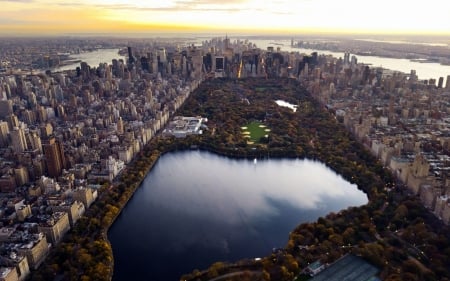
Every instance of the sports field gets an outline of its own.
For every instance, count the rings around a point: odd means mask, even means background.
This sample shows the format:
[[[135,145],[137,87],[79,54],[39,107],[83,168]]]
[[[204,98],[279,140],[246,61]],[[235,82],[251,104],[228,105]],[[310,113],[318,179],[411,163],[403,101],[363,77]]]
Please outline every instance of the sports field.
[[[268,135],[270,131],[263,123],[256,121],[254,121],[241,128],[242,130],[242,134],[248,139],[246,143],[251,144],[259,143],[261,138]]]

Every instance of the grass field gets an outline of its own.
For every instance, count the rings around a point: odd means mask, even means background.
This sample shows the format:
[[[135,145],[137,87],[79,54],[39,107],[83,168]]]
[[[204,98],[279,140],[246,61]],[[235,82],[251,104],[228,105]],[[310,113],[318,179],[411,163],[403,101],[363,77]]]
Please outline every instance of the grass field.
[[[260,142],[260,138],[268,134],[270,130],[263,124],[260,122],[254,121],[241,128],[244,135],[247,136],[249,144],[258,143]]]

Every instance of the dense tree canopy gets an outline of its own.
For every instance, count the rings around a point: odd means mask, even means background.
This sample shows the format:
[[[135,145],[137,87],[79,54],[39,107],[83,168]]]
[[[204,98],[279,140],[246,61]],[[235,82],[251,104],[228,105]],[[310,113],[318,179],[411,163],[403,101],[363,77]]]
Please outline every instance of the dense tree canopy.
[[[317,159],[333,169],[366,193],[371,201],[365,206],[347,209],[299,226],[290,233],[286,247],[259,261],[244,262],[231,265],[215,262],[208,271],[196,270],[182,278],[188,280],[204,280],[232,271],[250,270],[246,274],[227,278],[238,280],[290,280],[310,263],[319,260],[325,263],[332,262],[347,253],[360,255],[381,269],[381,277],[387,280],[450,280],[450,231],[422,206],[418,198],[408,195],[387,170],[324,108],[294,79],[251,79],[235,80],[217,79],[205,81],[187,100],[177,115],[206,117],[208,129],[201,135],[190,136],[184,139],[155,137],[129,167],[113,187],[106,183],[100,191],[100,197],[51,255],[44,265],[33,275],[32,280],[51,280],[59,276],[66,280],[111,280],[113,260],[111,247],[106,239],[107,230],[162,153],[198,147],[230,157],[295,157]],[[253,121],[263,121],[271,131],[266,142],[248,144],[240,128]],[[276,105],[275,100],[283,100],[297,106],[297,111]],[[256,271],[262,274],[251,274]]]

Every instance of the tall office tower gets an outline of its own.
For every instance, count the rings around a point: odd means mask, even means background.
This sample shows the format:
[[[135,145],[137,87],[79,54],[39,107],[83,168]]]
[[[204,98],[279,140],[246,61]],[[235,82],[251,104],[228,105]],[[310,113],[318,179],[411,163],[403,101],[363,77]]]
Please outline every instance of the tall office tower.
[[[187,60],[186,56],[182,56],[181,63],[181,68],[182,74],[183,76],[187,75]]]
[[[210,72],[212,69],[212,57],[211,53],[207,53],[203,58],[203,63],[205,67],[206,71],[206,72]]]
[[[31,150],[37,150],[40,152],[42,152],[42,144],[41,139],[37,132],[33,131],[26,135],[27,136],[28,146]]]
[[[28,110],[26,110],[22,112],[21,116],[23,121],[28,125],[32,125],[36,123],[36,116],[34,111]]]
[[[40,128],[40,135],[42,139],[46,139],[50,138],[50,137],[53,133],[53,126],[49,123],[44,124],[46,125],[41,125]]]
[[[27,95],[27,99],[28,105],[30,108],[35,109],[38,104],[36,97],[36,94],[32,92],[29,92]]]
[[[19,121],[16,115],[15,114],[11,114],[11,115],[6,116],[6,118],[5,118],[8,124],[9,130],[12,131],[14,127],[19,127]]]
[[[172,73],[173,69],[172,71],[173,66],[172,68],[172,64],[173,63],[169,62],[168,61],[166,69],[168,74],[172,74],[173,72]]]
[[[47,172],[50,177],[56,178],[61,175],[62,171],[66,164],[64,153],[63,144],[53,136],[52,136],[42,145],[43,149],[47,168]]]
[[[259,67],[258,69],[259,61],[259,54],[255,54],[253,57],[254,61],[253,60],[255,67],[255,73],[258,74],[258,71]]]
[[[168,61],[167,60],[166,49],[162,47],[163,48],[158,48],[157,53],[157,57],[159,57],[159,61],[164,64]]]
[[[117,77],[122,78],[123,78],[125,70],[125,65],[123,60],[121,59],[119,59],[119,67]]]
[[[369,77],[371,72],[370,67],[366,65],[364,68],[362,76],[362,83],[364,84],[368,82],[369,81]]]
[[[225,50],[229,48],[230,46],[230,40],[227,36],[227,34],[224,40],[224,48]]]
[[[134,58],[132,53],[132,49],[129,45],[127,48],[128,48],[128,58],[129,56],[128,61],[130,65],[133,65],[135,62],[135,58]]]
[[[24,130],[22,128],[18,127],[14,127],[12,131],[10,131],[11,140],[14,152],[19,153],[21,153],[27,150],[27,144]]]
[[[65,113],[65,109],[63,105],[62,104],[58,104],[56,108],[56,114],[59,118],[63,118],[67,115]]]
[[[438,88],[443,88],[443,84],[444,78],[443,77],[439,77],[438,84]]]
[[[86,78],[90,76],[90,66],[85,62],[81,62],[80,64],[81,70],[81,75],[84,77],[82,78]]]
[[[314,79],[320,79],[321,77],[321,69],[318,67],[317,67],[313,69],[313,75]]]
[[[112,74],[114,77],[118,77],[119,75],[119,61],[117,59],[113,59],[112,62]]]
[[[142,69],[148,72],[150,72],[150,68],[149,59],[146,57],[142,56],[140,60],[141,60],[141,65]]]
[[[309,75],[309,64],[307,63],[305,63],[303,71],[303,77],[308,77]]]
[[[0,98],[10,98],[11,96],[11,92],[10,85],[8,84],[3,84],[3,86],[1,88],[0,94]]]
[[[121,117],[120,116],[117,122],[117,133],[119,134],[123,134],[124,132],[124,126],[123,121]]]
[[[154,57],[152,52],[148,52],[147,54],[147,58],[149,66],[149,71],[150,73],[154,73],[153,62],[154,64]]]
[[[24,87],[25,83],[24,80],[24,76],[22,75],[15,75],[16,88],[16,92],[18,95],[22,95],[24,92]]]
[[[375,76],[377,80],[377,85],[381,85],[380,84],[382,80],[383,74],[383,70],[380,66],[379,68],[377,68]]]
[[[146,101],[151,102],[153,102],[153,93],[150,87],[146,90]]]
[[[12,100],[0,100],[0,118],[4,118],[9,115],[13,113],[13,104]]]
[[[216,72],[220,72],[224,70],[224,63],[225,65],[224,57],[222,56],[217,56],[219,57],[215,57],[215,70]]]
[[[215,57],[214,62],[215,73],[215,77],[224,77],[224,67],[225,63],[224,58],[223,56],[217,56],[219,57]]]
[[[351,58],[351,62],[350,62],[352,67],[355,67],[357,63],[357,57],[353,55]]]
[[[36,113],[37,111],[37,118],[39,121],[40,122],[46,122],[48,119],[48,115],[46,110],[45,107],[39,105],[37,108]]]
[[[16,182],[17,185],[20,186],[27,184],[29,181],[29,176],[28,171],[26,168],[26,167],[21,166],[16,168],[15,167],[14,171]]]
[[[156,73],[154,74],[158,73],[158,62],[159,58],[155,55],[156,56],[152,56],[151,61],[151,73]]]
[[[418,77],[416,73],[416,72],[417,71],[412,69],[410,73],[409,81],[410,80],[411,81],[417,81],[418,79]]]
[[[344,65],[348,65],[350,62],[350,54],[349,52],[345,52],[344,55]]]
[[[8,123],[4,121],[0,121],[0,147],[3,148],[8,146],[8,142],[9,128]]]
[[[106,64],[105,67],[105,77],[107,81],[111,81],[112,79],[112,68],[111,66]]]
[[[428,80],[428,85],[435,86],[436,86],[436,79],[432,78]]]

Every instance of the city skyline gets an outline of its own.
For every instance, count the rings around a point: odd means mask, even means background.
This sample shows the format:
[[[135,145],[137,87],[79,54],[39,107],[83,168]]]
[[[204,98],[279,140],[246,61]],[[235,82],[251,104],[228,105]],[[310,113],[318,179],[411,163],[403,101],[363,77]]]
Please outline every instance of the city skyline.
[[[2,8],[0,12],[0,36],[40,35],[64,35],[94,33],[112,34],[135,33],[175,33],[198,32],[211,33],[218,32],[280,35],[313,33],[328,34],[384,34],[419,35],[450,35],[450,21],[446,18],[450,12],[450,2],[431,0],[421,5],[406,5],[402,2],[380,0],[370,6],[354,0],[337,1],[325,0],[303,0],[299,1],[285,0],[266,2],[259,2],[255,0],[234,0],[230,1],[204,0],[175,0],[159,2],[153,1],[99,0],[94,3],[84,0],[75,2],[68,0],[1,0]]]

